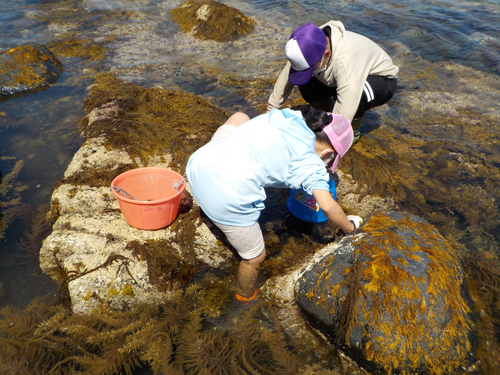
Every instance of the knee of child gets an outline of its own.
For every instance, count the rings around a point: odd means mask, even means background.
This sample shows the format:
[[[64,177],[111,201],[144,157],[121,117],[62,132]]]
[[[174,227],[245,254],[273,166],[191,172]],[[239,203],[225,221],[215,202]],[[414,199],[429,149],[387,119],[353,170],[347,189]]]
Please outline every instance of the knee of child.
[[[242,112],[235,112],[225,123],[225,124],[229,124],[237,127],[238,126],[250,120],[249,116]]]
[[[266,257],[266,253],[265,248],[260,255],[252,259],[245,260],[250,264],[255,265],[257,265],[264,261],[265,257]]]

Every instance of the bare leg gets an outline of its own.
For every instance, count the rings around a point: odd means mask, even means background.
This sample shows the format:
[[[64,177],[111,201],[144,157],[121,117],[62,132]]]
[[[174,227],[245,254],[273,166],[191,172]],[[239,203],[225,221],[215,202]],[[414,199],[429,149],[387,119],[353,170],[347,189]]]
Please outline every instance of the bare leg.
[[[249,116],[242,112],[237,112],[230,116],[229,119],[223,124],[228,124],[232,125],[236,127],[244,123],[249,120],[250,120]]]
[[[266,254],[265,248],[264,250],[258,257],[248,260],[243,259],[241,260],[238,272],[239,294],[245,297],[250,298],[254,293],[256,288],[255,288],[258,275],[258,267],[265,258]]]
[[[258,268],[266,256],[265,244],[260,226],[258,222],[248,227],[239,227],[221,224],[214,221],[214,223],[225,235],[227,239],[242,258],[240,262],[237,277],[238,282],[237,288],[236,299],[240,301],[248,301],[253,297],[256,291],[256,284],[258,276]]]
[[[237,112],[229,117],[225,123],[219,127],[212,137],[212,139],[220,139],[224,138],[237,127],[249,120],[248,116],[242,112]]]

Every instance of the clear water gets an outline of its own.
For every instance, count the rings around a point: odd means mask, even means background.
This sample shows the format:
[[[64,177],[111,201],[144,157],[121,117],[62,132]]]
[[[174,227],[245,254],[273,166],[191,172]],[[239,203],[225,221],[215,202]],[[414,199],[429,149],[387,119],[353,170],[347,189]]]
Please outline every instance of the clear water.
[[[104,60],[93,61],[77,58],[60,58],[66,70],[59,81],[50,89],[0,102],[0,169],[4,177],[13,170],[16,160],[25,162],[17,180],[30,188],[21,194],[22,202],[34,207],[49,203],[53,187],[63,174],[74,153],[84,140],[78,136],[76,124],[83,113],[82,106],[94,72],[112,70],[121,78],[144,86],[181,89],[210,98],[213,103],[228,111],[244,110],[251,116],[257,114],[254,103],[236,94],[234,88],[218,83],[214,76],[216,72],[247,79],[277,77],[283,63],[284,45],[293,29],[310,21],[319,26],[332,18],[343,21],[347,29],[366,35],[383,46],[394,58],[395,63],[400,66],[400,96],[421,92],[421,110],[416,114],[410,111],[402,98],[394,99],[392,108],[384,113],[394,124],[390,131],[428,143],[440,141],[455,143],[458,148],[468,147],[473,155],[483,159],[500,151],[498,142],[500,110],[498,103],[500,88],[500,0],[474,1],[470,0],[434,1],[423,0],[379,1],[260,0],[256,1],[229,0],[224,3],[233,6],[257,20],[257,27],[252,36],[228,43],[195,40],[182,33],[170,19],[169,11],[182,2],[175,0],[0,0],[0,49],[4,50],[26,44],[47,44],[64,35],[73,34],[90,39],[97,43],[106,41],[108,51]],[[57,296],[57,285],[40,272],[36,262],[15,266],[13,256],[26,228],[23,221],[15,221],[0,240],[0,281],[3,285],[4,295],[0,300],[0,308],[9,304],[24,307],[34,296]],[[490,120],[487,131],[494,137],[489,143],[468,132],[438,125],[426,118],[426,107],[441,110],[444,116],[454,111],[448,104],[461,101],[478,113],[486,114]],[[485,218],[484,236],[489,238],[490,258],[499,259],[498,215]],[[500,186],[497,179],[483,187],[497,213],[500,204],[497,192]],[[404,119],[419,115],[422,127],[407,127]],[[477,75],[472,88],[460,83],[461,78]],[[453,64],[462,68],[453,73],[441,67]],[[456,188],[444,178],[441,183],[452,192]],[[491,157],[490,167],[500,168],[499,160]],[[376,118],[368,117],[368,127]]]

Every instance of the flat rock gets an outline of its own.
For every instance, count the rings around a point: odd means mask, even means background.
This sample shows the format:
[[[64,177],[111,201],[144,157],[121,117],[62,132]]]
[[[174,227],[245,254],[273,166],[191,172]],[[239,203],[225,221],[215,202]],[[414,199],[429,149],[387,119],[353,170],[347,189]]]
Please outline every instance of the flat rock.
[[[158,303],[169,298],[172,289],[180,285],[180,281],[174,282],[169,281],[168,267],[164,267],[165,276],[163,281],[161,266],[146,259],[137,250],[137,245],[170,244],[165,249],[165,257],[169,258],[168,251],[176,251],[178,255],[172,254],[172,259],[183,255],[183,249],[175,241],[173,232],[169,228],[153,231],[140,230],[132,227],[123,218],[117,201],[108,187],[96,187],[79,184],[63,183],[56,188],[51,199],[52,210],[57,212],[58,218],[53,227],[53,231],[44,242],[40,252],[40,266],[43,272],[59,282],[66,285],[73,311],[80,314],[88,314],[101,303],[105,303],[114,309],[122,309],[138,303]],[[104,138],[95,138],[86,142],[75,155],[65,174],[65,179],[69,181],[82,170],[131,164],[132,160],[128,154],[121,150],[110,149],[104,146]],[[200,244],[196,249],[196,261],[216,267],[222,267],[226,260],[233,256],[229,250],[220,244],[205,224],[201,223],[196,229],[196,236],[191,240]],[[170,159],[164,156],[151,161],[149,166],[166,167]],[[197,264],[187,264],[183,267],[193,267]]]

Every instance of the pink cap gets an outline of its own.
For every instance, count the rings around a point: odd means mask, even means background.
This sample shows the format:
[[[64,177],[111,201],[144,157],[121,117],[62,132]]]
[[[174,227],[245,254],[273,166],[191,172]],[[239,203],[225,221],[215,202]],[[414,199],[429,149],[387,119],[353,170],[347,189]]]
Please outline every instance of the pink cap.
[[[350,122],[344,116],[336,114],[330,114],[332,117],[332,122],[328,124],[323,126],[322,129],[328,137],[331,143],[337,154],[331,168],[332,172],[335,171],[340,158],[343,157],[350,147],[351,147],[353,139],[353,131]]]

